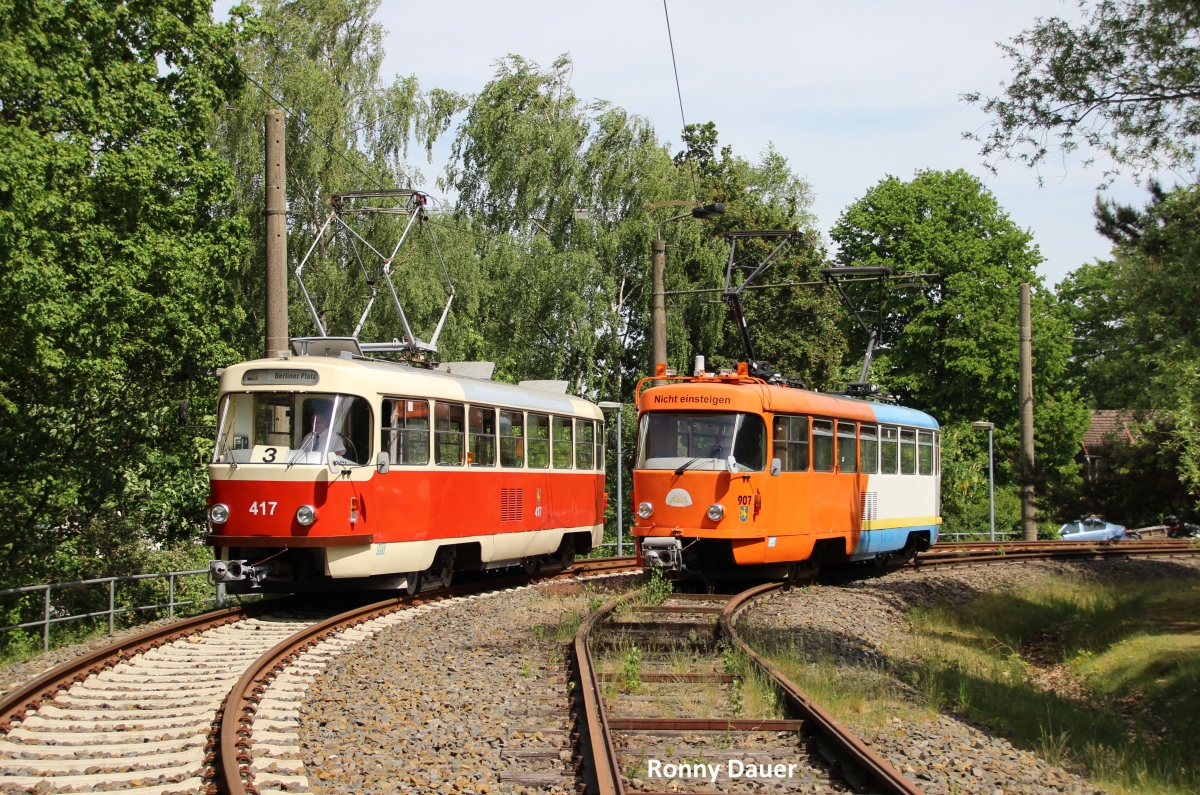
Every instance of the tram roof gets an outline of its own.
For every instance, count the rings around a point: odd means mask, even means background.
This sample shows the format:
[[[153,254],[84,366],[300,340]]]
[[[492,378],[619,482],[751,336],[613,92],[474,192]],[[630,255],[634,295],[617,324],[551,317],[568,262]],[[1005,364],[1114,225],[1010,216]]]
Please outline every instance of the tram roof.
[[[487,380],[467,378],[395,362],[357,358],[349,359],[321,356],[294,356],[286,358],[272,358],[247,361],[225,368],[220,381],[220,392],[271,391],[295,391],[352,394],[361,396],[392,395],[399,397],[428,398],[542,411],[602,419],[604,414],[595,404],[574,396]],[[287,371],[307,370],[317,373],[318,381],[311,385],[275,383],[248,384],[243,382],[243,375],[254,370]]]
[[[916,409],[863,399],[766,384],[758,381],[743,382],[719,380],[698,381],[687,379],[649,388],[639,398],[639,410],[676,411],[703,411],[707,410],[796,412],[817,414],[869,422],[892,423],[916,427],[938,429],[940,424],[931,416]]]

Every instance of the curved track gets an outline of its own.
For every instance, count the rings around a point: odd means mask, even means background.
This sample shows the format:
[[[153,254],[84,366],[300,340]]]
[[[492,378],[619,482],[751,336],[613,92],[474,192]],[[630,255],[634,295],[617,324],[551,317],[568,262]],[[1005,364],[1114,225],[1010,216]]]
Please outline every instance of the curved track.
[[[307,681],[344,647],[382,629],[406,608],[556,578],[591,576],[636,569],[631,558],[580,560],[572,569],[551,575],[489,579],[406,598],[393,598],[334,616],[304,608],[298,597],[215,611],[143,632],[60,665],[7,695],[0,703],[0,792],[114,790],[150,795],[194,791],[256,793],[255,773],[284,788],[303,775],[294,758],[291,731]]]
[[[597,645],[592,633],[611,618],[626,596],[609,602],[582,621],[574,643],[574,653],[583,699],[588,787],[601,795],[624,795],[627,791],[627,773],[631,766],[631,751],[617,739],[623,730],[693,733],[723,729],[725,733],[775,731],[781,740],[786,732],[800,731],[814,738],[823,755],[832,759],[831,784],[856,791],[882,792],[891,795],[920,795],[923,790],[836,721],[831,715],[739,637],[735,624],[736,615],[756,599],[788,586],[782,582],[761,584],[734,596],[689,597],[722,603],[718,625],[721,637],[747,657],[779,689],[796,720],[669,717],[654,719],[610,719],[604,684],[606,677],[599,672],[592,652]],[[1118,543],[1054,542],[938,545],[908,565],[914,568],[995,564],[1013,561],[1098,559],[1155,556],[1190,556],[1200,554],[1200,548],[1185,541],[1139,541]],[[650,675],[642,681],[668,681],[678,684],[720,681],[720,675],[700,673],[696,674]],[[714,611],[711,605],[692,607],[685,604],[640,609],[662,611],[676,616]],[[696,622],[677,624],[687,630],[688,643],[704,637],[704,630]],[[800,759],[803,749],[792,743],[792,748],[776,747]],[[711,785],[736,789],[737,783],[716,778]],[[676,795],[686,795],[687,781],[682,788],[670,789]],[[669,622],[650,622],[660,630]],[[638,795],[653,795],[646,790],[641,788]],[[746,758],[762,751],[747,751]],[[638,751],[645,759],[645,746]]]

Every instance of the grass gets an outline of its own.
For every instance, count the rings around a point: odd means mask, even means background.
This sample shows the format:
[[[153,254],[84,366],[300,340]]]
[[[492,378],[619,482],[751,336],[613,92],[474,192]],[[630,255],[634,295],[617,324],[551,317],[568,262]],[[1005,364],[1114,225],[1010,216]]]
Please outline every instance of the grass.
[[[754,649],[842,723],[858,731],[876,729],[897,716],[906,722],[932,719],[937,712],[925,706],[922,698],[915,698],[912,690],[894,676],[882,663],[851,666],[839,663],[837,638],[823,636],[808,636],[779,632],[751,626],[742,629],[743,636]]]
[[[911,611],[914,632],[906,650],[903,675],[929,708],[950,710],[996,727],[1015,744],[1034,749],[1046,759],[1082,771],[1109,789],[1136,794],[1200,792],[1200,760],[1194,740],[1200,730],[1200,580],[1168,580],[1112,585],[1083,579],[1044,578],[1000,594],[988,594],[956,607],[939,606]],[[1033,680],[1028,656],[1034,649],[1043,660],[1060,664],[1082,685],[1081,698],[1049,691]]]

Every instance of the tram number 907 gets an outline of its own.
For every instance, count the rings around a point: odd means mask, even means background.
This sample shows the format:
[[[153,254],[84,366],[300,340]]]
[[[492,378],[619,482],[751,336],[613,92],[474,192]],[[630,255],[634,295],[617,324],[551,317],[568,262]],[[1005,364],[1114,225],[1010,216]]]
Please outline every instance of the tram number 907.
[[[750,505],[753,501],[753,495],[738,495],[738,506],[746,506]]]
[[[275,512],[278,503],[273,501],[262,501],[258,502],[252,502],[248,511],[254,515],[269,516],[273,516]]]

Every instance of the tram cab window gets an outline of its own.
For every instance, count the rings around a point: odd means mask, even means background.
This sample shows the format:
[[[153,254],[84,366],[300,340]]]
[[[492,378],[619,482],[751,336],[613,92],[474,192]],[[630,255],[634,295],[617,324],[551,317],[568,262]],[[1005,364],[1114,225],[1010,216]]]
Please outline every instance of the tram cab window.
[[[933,440],[933,433],[930,431],[918,431],[917,439],[918,443],[918,472],[922,475],[933,475],[933,459],[934,455]]]
[[[856,424],[852,422],[837,422],[838,443],[837,447],[838,463],[838,471],[844,473],[855,473],[857,469],[857,461],[858,455],[856,439]]]
[[[550,418],[546,415],[529,413],[527,417],[528,430],[529,434],[527,455],[529,468],[544,469],[549,468]]]
[[[383,400],[383,436],[385,448],[388,452],[392,465],[428,465],[430,455],[430,412],[428,400],[417,400],[396,398]]]
[[[595,439],[595,423],[591,420],[576,419],[576,439],[575,445],[576,467],[582,470],[590,470],[594,469]]]
[[[499,410],[499,419],[500,443],[499,447],[501,467],[509,468],[522,468],[524,464],[524,412],[516,411]]]
[[[881,441],[880,445],[881,459],[880,474],[897,474],[899,470],[898,465],[899,452],[898,439],[898,428],[884,425],[881,429]]]
[[[739,471],[761,471],[765,466],[766,440],[766,427],[760,415],[744,413],[716,413],[708,412],[686,413],[646,412],[640,420],[637,469],[676,469],[683,466],[690,471],[721,471],[726,470],[728,457],[733,456]]]
[[[607,436],[605,423],[601,422],[596,422],[595,452],[596,470],[605,471],[605,462],[606,444]]]
[[[934,432],[934,475],[940,475],[940,456],[941,452],[940,445],[940,432]]]
[[[469,443],[468,462],[471,466],[484,467],[494,467],[496,463],[496,409],[474,406],[469,409],[468,418]]]
[[[371,438],[374,433],[371,408],[364,399],[347,395],[288,392],[256,392],[225,395],[221,402],[218,436],[213,459],[213,463],[254,464],[267,463],[324,465],[331,453],[347,465],[365,465],[371,456]]]
[[[916,474],[916,430],[900,428],[900,448],[901,474],[908,475]]]
[[[464,462],[464,407],[460,404],[445,403],[437,402],[435,408],[434,459],[438,466],[461,466]]]
[[[809,467],[809,429],[807,417],[799,416],[776,415],[773,421],[773,458],[780,459],[782,471],[807,471]]]
[[[834,468],[834,447],[833,422],[829,420],[814,419],[812,423],[813,433],[812,445],[813,449],[813,470],[820,472],[832,472]]]
[[[573,424],[572,419],[563,417],[553,416],[551,418],[553,465],[555,469],[568,469],[572,468]]]
[[[862,424],[860,428],[860,471],[865,474],[873,474],[878,472],[879,456],[878,426]]]

